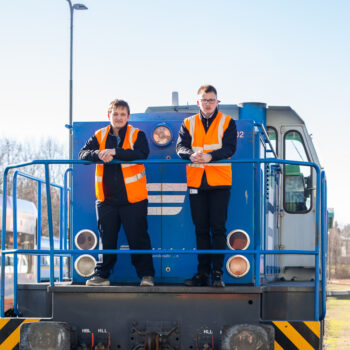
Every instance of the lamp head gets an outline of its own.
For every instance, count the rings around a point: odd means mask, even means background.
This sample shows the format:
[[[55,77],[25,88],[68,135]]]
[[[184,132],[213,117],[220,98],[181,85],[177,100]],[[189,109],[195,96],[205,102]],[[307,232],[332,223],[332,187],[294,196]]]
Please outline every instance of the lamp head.
[[[75,4],[74,3],[73,8],[75,10],[87,10],[88,8],[83,4],[77,4],[79,3]]]

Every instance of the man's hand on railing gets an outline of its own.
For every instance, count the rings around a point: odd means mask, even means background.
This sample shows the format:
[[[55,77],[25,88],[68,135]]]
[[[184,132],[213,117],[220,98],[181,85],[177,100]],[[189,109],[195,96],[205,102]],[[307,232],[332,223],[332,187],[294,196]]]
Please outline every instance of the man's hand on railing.
[[[111,162],[116,154],[116,150],[114,149],[107,149],[99,151],[98,155],[99,159],[100,159],[104,162]]]

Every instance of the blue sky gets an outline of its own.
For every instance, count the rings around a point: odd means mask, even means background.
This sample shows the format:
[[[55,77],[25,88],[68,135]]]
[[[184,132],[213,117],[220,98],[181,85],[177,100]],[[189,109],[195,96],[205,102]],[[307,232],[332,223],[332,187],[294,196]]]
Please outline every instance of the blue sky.
[[[335,208],[336,219],[342,224],[350,223],[349,200],[350,196],[349,175],[350,170],[349,111],[348,107],[350,84],[350,1],[278,0],[253,1],[220,0],[216,1],[116,0],[81,0],[90,10],[74,12],[74,120],[103,120],[106,116],[106,106],[115,96],[129,100],[133,112],[143,112],[148,105],[167,105],[171,103],[171,91],[179,91],[180,103],[195,103],[195,91],[202,83],[211,83],[218,88],[220,100],[224,103],[237,103],[247,101],[260,101],[272,105],[289,105],[304,119],[313,138],[322,164],[326,169],[329,187],[329,206]],[[64,127],[68,120],[69,38],[69,10],[66,0],[1,0],[0,23],[0,135],[30,139],[53,135],[64,143],[67,139],[67,131]]]

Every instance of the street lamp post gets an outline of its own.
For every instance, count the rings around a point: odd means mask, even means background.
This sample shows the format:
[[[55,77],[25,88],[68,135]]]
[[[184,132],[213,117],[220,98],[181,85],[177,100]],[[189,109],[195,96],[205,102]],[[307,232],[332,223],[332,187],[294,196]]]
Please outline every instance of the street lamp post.
[[[73,118],[73,77],[72,79],[73,71],[73,20],[74,10],[86,10],[88,9],[85,5],[81,4],[72,4],[71,0],[67,0],[70,10],[70,69],[69,92],[69,126],[68,124],[69,132],[69,161],[73,158],[72,146],[73,128],[72,130]],[[72,230],[71,223],[72,207],[71,203],[72,197],[72,193],[73,192],[69,191],[68,198],[68,218],[67,216],[68,238],[69,246],[70,246]],[[68,176],[68,188],[72,189],[71,188],[72,182],[71,171]]]
[[[72,128],[73,118],[73,80],[72,76],[73,72],[73,20],[74,10],[87,10],[88,8],[83,4],[73,4],[72,5],[71,0],[65,0],[68,2],[70,9],[70,70],[69,93],[69,126],[68,124],[69,130],[69,159],[72,159],[72,136],[73,132]]]

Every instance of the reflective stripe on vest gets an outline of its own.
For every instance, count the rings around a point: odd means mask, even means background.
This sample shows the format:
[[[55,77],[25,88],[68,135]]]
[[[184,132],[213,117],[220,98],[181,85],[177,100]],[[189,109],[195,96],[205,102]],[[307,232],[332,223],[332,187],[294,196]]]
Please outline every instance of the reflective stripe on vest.
[[[190,117],[185,119],[184,123],[191,137],[191,147],[194,152],[202,151],[203,153],[207,153],[222,148],[222,140],[224,133],[228,126],[231,119],[231,117],[219,112],[206,133],[199,114]],[[207,181],[209,186],[231,186],[232,182],[231,164],[223,163],[211,163],[199,164],[189,163],[186,168],[188,186],[198,188],[200,186],[204,172],[206,173]]]
[[[135,129],[135,128],[131,126],[131,129],[129,135],[129,143],[132,150],[134,149],[134,147],[133,136],[136,130],[137,130],[137,134],[138,133],[138,129]]]
[[[145,168],[143,164],[121,164],[121,167],[125,185],[128,202],[133,203],[141,201],[147,198],[146,179]],[[95,182],[96,196],[99,201],[103,202],[105,199],[103,188],[103,182],[104,164],[96,164]],[[128,124],[122,148],[125,149],[134,149],[134,145],[137,139],[139,130]],[[111,127],[110,125],[97,131],[95,135],[99,143],[99,150],[105,150],[106,141]]]
[[[135,182],[146,176],[146,175],[145,171],[142,171],[142,172],[133,176],[126,178],[125,179],[125,183],[128,184]]]
[[[99,201],[103,202],[105,199],[103,188],[103,181],[104,165],[102,164],[98,164],[96,165],[95,178],[95,188],[96,196]],[[105,148],[106,140],[110,129],[110,125],[107,126],[107,127],[100,129],[95,132],[95,136],[99,144],[99,150],[104,150]]]

